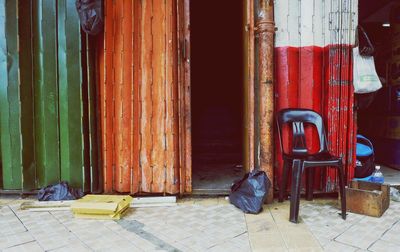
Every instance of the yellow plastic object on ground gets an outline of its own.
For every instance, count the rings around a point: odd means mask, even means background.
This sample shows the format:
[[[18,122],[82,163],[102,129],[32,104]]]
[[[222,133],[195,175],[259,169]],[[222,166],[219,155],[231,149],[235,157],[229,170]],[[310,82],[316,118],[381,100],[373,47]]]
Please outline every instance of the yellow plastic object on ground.
[[[109,219],[116,220],[120,219],[123,212],[128,209],[132,200],[132,197],[128,195],[87,195],[82,198],[76,201],[71,205],[71,209],[73,212],[75,217],[81,218],[104,219]]]

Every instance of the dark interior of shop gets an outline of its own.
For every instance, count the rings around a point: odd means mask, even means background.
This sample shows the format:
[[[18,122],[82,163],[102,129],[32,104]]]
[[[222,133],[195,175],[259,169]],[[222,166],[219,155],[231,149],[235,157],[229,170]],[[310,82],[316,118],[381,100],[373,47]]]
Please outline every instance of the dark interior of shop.
[[[242,1],[221,1],[203,0],[201,1],[191,1],[191,79],[192,125],[193,167],[193,188],[195,193],[199,190],[208,190],[225,191],[229,189],[232,182],[243,175],[242,158],[242,120],[243,102],[242,98],[243,82],[243,36],[242,25],[243,13]],[[227,8],[229,2],[229,11]]]
[[[374,146],[376,163],[381,164],[388,168],[396,169],[400,170],[400,141],[398,129],[400,128],[400,74],[399,70],[400,62],[400,2],[387,0],[377,1],[359,0],[359,23],[364,28],[374,47],[375,51],[373,56],[375,61],[375,67],[382,84],[382,88],[374,93],[362,95],[356,95],[358,104],[358,132],[371,140]]]

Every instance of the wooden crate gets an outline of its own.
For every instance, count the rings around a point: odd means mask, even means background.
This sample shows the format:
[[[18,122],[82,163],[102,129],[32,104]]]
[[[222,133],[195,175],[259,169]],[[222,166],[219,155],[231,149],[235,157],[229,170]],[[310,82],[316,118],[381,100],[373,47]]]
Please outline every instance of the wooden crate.
[[[388,209],[390,201],[390,186],[385,184],[381,184],[362,181],[352,181],[350,187],[346,188],[346,200],[347,210],[351,212],[370,216],[377,217],[382,216],[384,212]]]

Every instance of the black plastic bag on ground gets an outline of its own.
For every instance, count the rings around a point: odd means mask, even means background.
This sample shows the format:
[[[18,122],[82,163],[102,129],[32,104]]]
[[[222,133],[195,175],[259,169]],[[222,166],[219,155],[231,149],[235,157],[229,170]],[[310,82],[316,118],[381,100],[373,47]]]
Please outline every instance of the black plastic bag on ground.
[[[256,214],[260,212],[270,189],[271,183],[269,179],[264,171],[253,171],[248,173],[240,180],[235,182],[231,188],[231,192],[229,196],[230,203],[234,205],[246,213]]]
[[[102,10],[103,8],[102,4],[102,0],[76,0],[76,8],[78,12],[81,24],[82,29],[87,33],[91,35],[95,35],[99,33],[103,28],[103,14]]]
[[[84,194],[81,189],[76,189],[69,187],[68,183],[64,181],[62,181],[62,182],[42,188],[38,193],[38,200],[41,201],[56,201],[69,200],[73,200],[78,199],[84,196]]]

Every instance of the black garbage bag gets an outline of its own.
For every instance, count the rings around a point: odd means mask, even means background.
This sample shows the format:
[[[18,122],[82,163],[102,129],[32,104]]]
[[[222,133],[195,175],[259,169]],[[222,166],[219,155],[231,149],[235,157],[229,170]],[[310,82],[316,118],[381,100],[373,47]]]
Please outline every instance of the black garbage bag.
[[[68,183],[64,181],[62,181],[62,182],[42,188],[38,193],[38,200],[41,201],[56,201],[69,200],[73,200],[78,199],[84,196],[84,194],[81,189],[75,189],[71,187],[69,187]]]
[[[264,171],[256,170],[246,174],[241,180],[235,182],[231,188],[231,192],[229,196],[230,203],[241,209],[243,212],[255,214],[259,213],[262,209],[263,204],[268,194],[268,190],[270,189],[271,183],[269,179]]]
[[[95,35],[102,31],[103,27],[103,11],[102,0],[76,0],[76,8],[78,12],[82,29],[87,33],[91,35]]]

